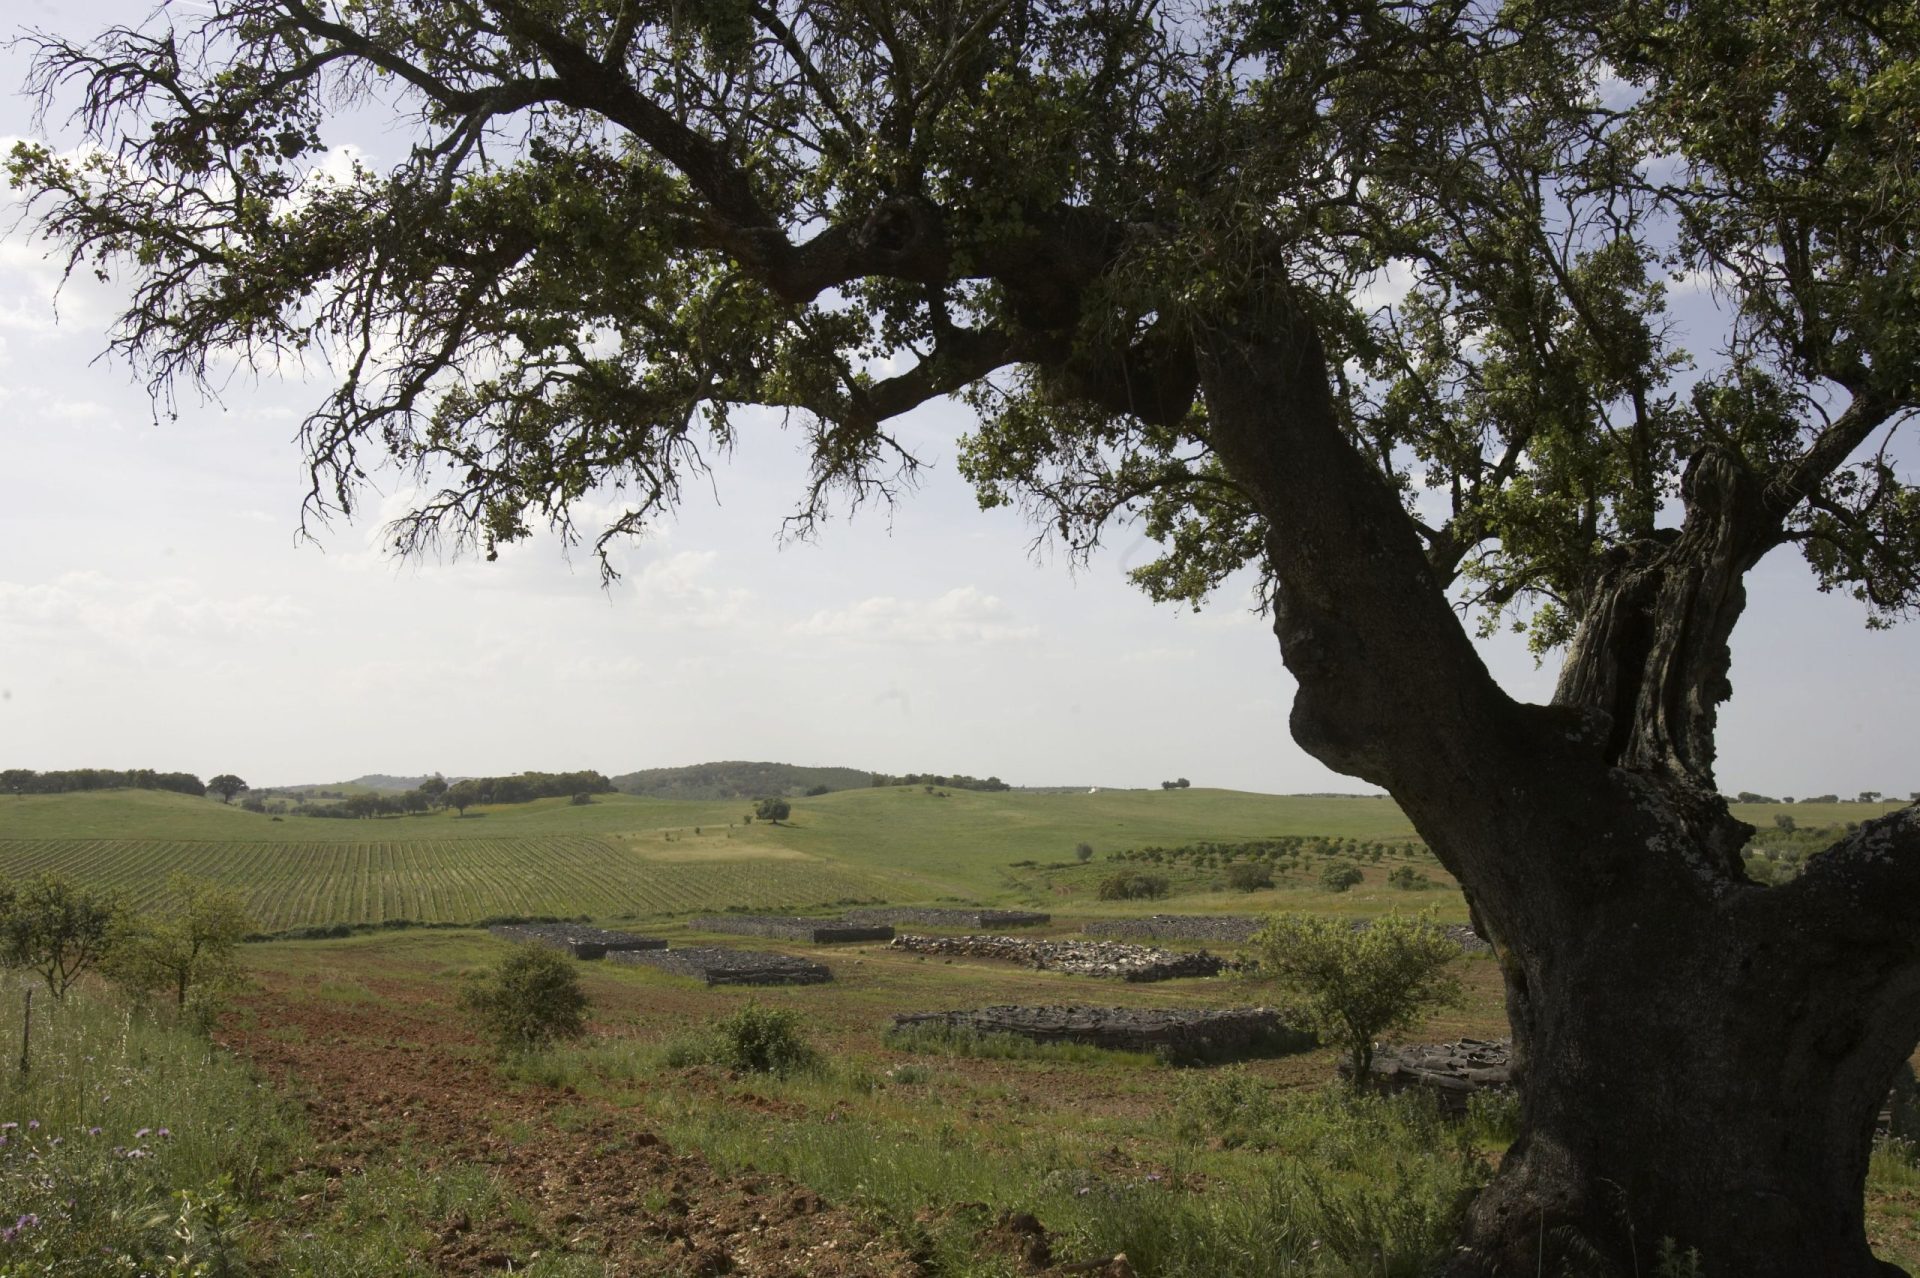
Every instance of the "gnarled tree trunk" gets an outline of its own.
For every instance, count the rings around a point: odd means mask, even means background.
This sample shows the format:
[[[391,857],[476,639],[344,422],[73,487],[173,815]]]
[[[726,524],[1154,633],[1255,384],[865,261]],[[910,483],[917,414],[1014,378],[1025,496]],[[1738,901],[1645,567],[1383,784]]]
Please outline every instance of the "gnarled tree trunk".
[[[1456,1275],[1586,1272],[1650,1273],[1661,1244],[1696,1250],[1708,1275],[1876,1275],[1897,1271],[1872,1259],[1863,1229],[1863,1187],[1875,1117],[1898,1065],[1920,1038],[1920,947],[1899,903],[1920,900],[1920,813],[1913,809],[1862,828],[1787,887],[1763,888],[1743,875],[1739,849],[1751,830],[1731,818],[1712,785],[1714,709],[1729,693],[1727,639],[1744,605],[1741,577],[1769,544],[1764,494],[1731,458],[1703,453],[1688,473],[1684,527],[1624,556],[1594,585],[1554,706],[1516,704],[1493,683],[1458,622],[1393,491],[1341,434],[1318,338],[1282,297],[1238,326],[1200,339],[1212,444],[1270,523],[1277,638],[1300,687],[1291,722],[1296,740],[1331,767],[1387,787],[1463,888],[1502,961],[1523,1098],[1520,1136],[1471,1213]]]

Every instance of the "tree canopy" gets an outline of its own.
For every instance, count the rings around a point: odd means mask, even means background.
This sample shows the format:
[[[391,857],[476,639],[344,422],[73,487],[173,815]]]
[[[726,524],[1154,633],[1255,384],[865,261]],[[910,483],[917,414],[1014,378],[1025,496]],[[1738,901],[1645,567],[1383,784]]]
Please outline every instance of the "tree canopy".
[[[1721,0],[1685,5],[977,3],[647,5],[499,0],[471,11],[418,0],[216,0],[203,15],[76,41],[40,35],[36,86],[99,144],[72,154],[22,143],[11,171],[76,269],[116,273],[133,291],[113,344],[169,390],[225,349],[263,363],[326,356],[343,375],[306,426],[316,512],[350,508],[377,459],[418,469],[438,491],[392,531],[402,549],[446,536],[492,549],[611,485],[627,505],[596,543],[655,521],[736,437],[739,405],[781,407],[809,438],[814,474],[795,516],[892,493],[920,464],[888,431],[888,420],[934,397],[965,393],[982,416],[963,463],[986,501],[1029,501],[1069,545],[1085,550],[1115,515],[1141,516],[1170,552],[1137,574],[1156,595],[1196,599],[1235,566],[1264,560],[1262,517],[1211,441],[1191,337],[1224,303],[1275,277],[1324,342],[1346,431],[1401,494],[1435,569],[1492,621],[1516,607],[1543,645],[1567,641],[1607,566],[1675,533],[1667,512],[1709,445],[1752,472],[1768,525],[1745,557],[1794,542],[1828,585],[1857,592],[1876,621],[1908,615],[1919,598],[1920,508],[1887,443],[1915,398],[1915,17],[1908,5]],[[412,124],[408,154],[385,167],[330,164],[330,115],[346,103],[375,103]],[[1675,333],[1666,306],[1675,277],[1722,294],[1736,320],[1728,336]],[[1369,303],[1383,270],[1409,284],[1396,305]]]

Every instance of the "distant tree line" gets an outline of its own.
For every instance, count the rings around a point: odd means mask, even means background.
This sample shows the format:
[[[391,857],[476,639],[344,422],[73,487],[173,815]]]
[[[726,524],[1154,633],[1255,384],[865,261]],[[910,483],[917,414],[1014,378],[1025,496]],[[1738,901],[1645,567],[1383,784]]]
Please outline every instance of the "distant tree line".
[[[0,792],[24,794],[48,794],[111,789],[142,789],[168,791],[204,797],[207,788],[196,775],[179,772],[160,772],[150,769],[125,770],[85,768],[40,772],[24,769],[0,769]]]
[[[1851,802],[1865,804],[1879,803],[1885,797],[1881,791],[1863,790],[1853,799],[1844,799],[1833,793],[1804,796],[1798,802],[1814,804],[1830,804]],[[1728,803],[1753,804],[1791,804],[1796,802],[1795,796],[1787,795],[1777,798],[1757,792],[1742,791],[1732,796],[1722,796]],[[1915,792],[1909,797],[1916,802],[1920,802],[1920,792]]]
[[[543,798],[566,796],[576,798],[614,791],[611,781],[596,770],[556,773],[527,772],[511,776],[468,778],[451,783],[438,776],[429,777],[414,789],[397,793],[362,793],[331,804],[303,804],[293,809],[294,814],[326,818],[359,819],[416,814],[450,807],[463,814],[469,806],[515,804]]]
[[[1011,790],[1011,786],[996,776],[990,776],[984,779],[964,775],[914,774],[892,775],[875,772],[871,777],[871,785],[876,788],[906,785],[926,785],[956,789],[993,792]]]

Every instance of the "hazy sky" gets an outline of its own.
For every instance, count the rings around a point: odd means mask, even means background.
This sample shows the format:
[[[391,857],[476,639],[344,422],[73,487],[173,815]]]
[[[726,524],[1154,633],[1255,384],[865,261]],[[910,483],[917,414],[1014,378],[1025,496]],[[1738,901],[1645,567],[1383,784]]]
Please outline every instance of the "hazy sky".
[[[1152,604],[1122,577],[1153,550],[1125,529],[1086,572],[1029,552],[1033,531],[1013,512],[980,512],[951,465],[964,410],[933,406],[905,421],[901,434],[935,465],[922,488],[900,507],[830,524],[818,544],[782,544],[779,531],[805,476],[800,441],[763,414],[716,476],[717,504],[698,485],[673,527],[619,553],[624,580],[604,592],[590,557],[543,538],[506,550],[498,562],[393,564],[378,552],[377,496],[361,521],[323,531],[318,546],[295,538],[305,475],[292,434],[321,385],[236,379],[213,405],[183,398],[178,419],[158,424],[130,369],[96,360],[117,295],[89,281],[72,283],[54,306],[57,268],[18,233],[0,242],[0,767],[107,766],[237,772],[257,785],[339,779],[368,772],[472,774],[591,767],[610,773],[727,758],[998,775],[1015,784],[1153,785],[1164,778],[1268,792],[1365,789],[1308,759],[1285,731],[1292,689],[1266,621],[1249,613],[1249,582],[1236,583],[1202,614]],[[1914,631],[1866,632],[1857,604],[1817,593],[1797,559],[1782,553],[1753,573],[1721,735],[1722,788],[1794,793],[1920,790],[1920,660]],[[1553,681],[1515,642],[1487,648],[1494,673],[1518,696],[1544,699]],[[95,25],[121,6],[31,1],[8,10],[49,26]],[[0,98],[0,138],[33,135],[29,103]],[[380,160],[403,142],[377,132],[342,138]],[[20,56],[0,52],[0,86],[21,82]],[[404,508],[403,483],[386,476],[388,510]]]

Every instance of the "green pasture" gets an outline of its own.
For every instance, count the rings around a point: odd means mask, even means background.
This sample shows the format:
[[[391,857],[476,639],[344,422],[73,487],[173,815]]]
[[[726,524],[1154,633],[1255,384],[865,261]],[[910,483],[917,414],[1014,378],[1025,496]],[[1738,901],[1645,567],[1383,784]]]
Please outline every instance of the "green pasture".
[[[946,898],[1106,913],[1094,896],[1109,853],[1135,848],[1299,835],[1369,839],[1409,839],[1413,829],[1390,799],[1273,796],[1220,790],[992,793],[913,786],[846,791],[795,800],[787,822],[748,821],[748,802],[659,800],[610,793],[581,806],[563,799],[369,821],[269,816],[174,793],[130,790],[0,798],[0,877],[47,871],[124,890],[137,904],[153,899],[174,871],[208,878],[238,890],[264,929],[390,921],[469,922],[500,914],[590,915],[602,919],[643,918],[713,910],[823,907],[850,900],[935,901]],[[1385,867],[1370,866],[1368,883],[1339,898],[1317,890],[1308,875],[1283,876],[1279,891],[1247,895],[1219,891],[1218,875],[1174,868],[1174,898],[1118,907],[1207,911],[1329,907],[1365,913],[1435,905],[1450,917],[1459,912],[1454,892],[1394,893],[1381,884]],[[1777,812],[1790,813],[1803,830],[1870,818],[1898,805],[1741,805],[1735,814],[1766,830]],[[1094,848],[1092,865],[1072,865],[1075,845]]]

